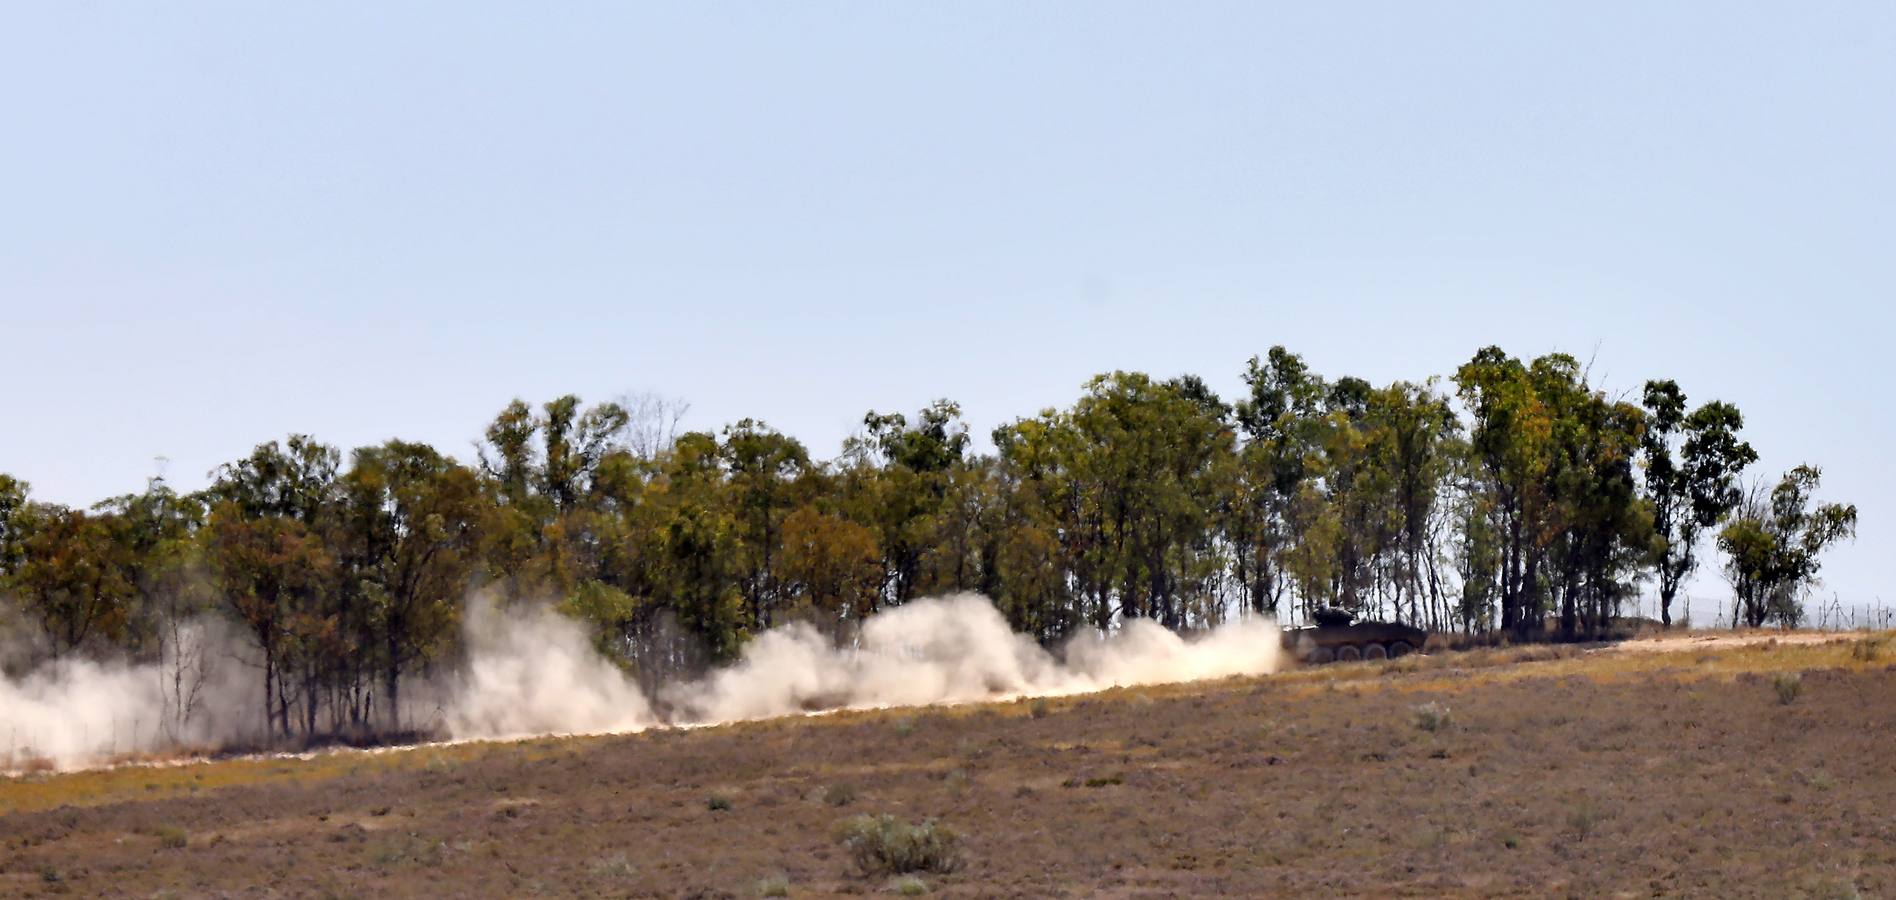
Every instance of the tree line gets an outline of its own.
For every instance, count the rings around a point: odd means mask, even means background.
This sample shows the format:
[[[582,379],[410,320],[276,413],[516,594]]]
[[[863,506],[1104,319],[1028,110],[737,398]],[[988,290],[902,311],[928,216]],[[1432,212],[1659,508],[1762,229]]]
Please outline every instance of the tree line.
[[[83,510],[32,499],[26,483],[0,474],[0,591],[11,597],[13,628],[30,632],[45,659],[104,653],[156,660],[184,622],[214,614],[242,629],[256,657],[270,731],[312,734],[401,722],[402,681],[455,652],[459,614],[477,590],[510,602],[551,600],[590,629],[600,650],[648,686],[734,658],[749,637],[784,622],[806,621],[841,639],[875,611],[921,596],[971,590],[990,596],[1015,628],[1047,643],[1138,616],[1184,631],[1251,614],[1303,619],[1322,606],[1449,631],[1598,636],[1650,582],[1667,625],[1680,589],[1714,547],[1732,591],[1733,623],[1797,625],[1823,549],[1854,534],[1854,506],[1816,503],[1819,469],[1802,465],[1772,482],[1744,478],[1756,458],[1736,407],[1715,400],[1693,407],[1674,381],[1648,381],[1637,400],[1607,396],[1567,354],[1522,361],[1492,347],[1479,351],[1448,380],[1375,386],[1356,377],[1327,380],[1280,346],[1248,362],[1241,396],[1222,399],[1200,379],[1115,372],[1090,379],[1075,402],[994,428],[991,452],[975,452],[958,405],[942,399],[912,414],[870,412],[836,458],[819,460],[798,440],[749,418],[715,431],[675,432],[682,408],[666,403],[511,402],[487,427],[468,463],[425,444],[396,440],[346,453],[304,434],[269,442],[211,472],[209,488],[180,494],[162,480]]]

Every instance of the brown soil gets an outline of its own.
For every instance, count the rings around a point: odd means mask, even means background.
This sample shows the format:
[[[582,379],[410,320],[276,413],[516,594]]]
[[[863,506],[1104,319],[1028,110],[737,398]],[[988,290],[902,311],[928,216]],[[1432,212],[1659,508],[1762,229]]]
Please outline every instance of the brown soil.
[[[861,713],[619,737],[532,741],[13,778],[0,782],[0,893],[315,895],[755,895],[760,879],[782,875],[793,894],[886,892],[890,877],[861,875],[832,835],[836,821],[863,812],[946,821],[962,836],[963,866],[952,874],[920,873],[935,894],[1036,896],[1231,895],[1892,895],[1896,884],[1896,670],[1878,653],[1835,642],[1661,654],[1591,654],[1531,648],[1330,667],[1264,678],[962,708]],[[1787,671],[1803,672],[1794,690],[1779,690]]]

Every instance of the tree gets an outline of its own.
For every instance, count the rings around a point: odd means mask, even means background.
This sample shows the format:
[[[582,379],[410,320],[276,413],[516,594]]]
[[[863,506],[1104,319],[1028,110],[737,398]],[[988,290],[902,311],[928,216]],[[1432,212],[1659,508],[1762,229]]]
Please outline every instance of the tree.
[[[1649,424],[1642,445],[1645,464],[1646,493],[1651,503],[1654,531],[1660,545],[1655,562],[1659,583],[1662,623],[1671,626],[1670,610],[1681,585],[1697,568],[1696,549],[1704,532],[1728,516],[1743,498],[1738,483],[1743,469],[1758,459],[1755,450],[1736,436],[1744,421],[1736,407],[1713,400],[1686,415],[1686,397],[1673,380],[1654,380],[1645,385],[1644,402]],[[1678,459],[1674,458],[1674,445],[1682,442]]]
[[[1725,573],[1734,590],[1733,622],[1756,628],[1773,620],[1785,627],[1795,627],[1802,620],[1802,600],[1820,570],[1820,553],[1837,541],[1854,536],[1858,510],[1854,505],[1836,503],[1809,506],[1822,474],[1816,466],[1800,465],[1785,474],[1767,496],[1760,485],[1754,487],[1719,536],[1719,546],[1727,555]]]
[[[0,583],[18,567],[22,560],[25,522],[30,486],[27,482],[0,472]]]
[[[236,501],[223,501],[212,514],[208,526],[208,556],[227,608],[249,631],[261,652],[264,714],[267,731],[284,735],[290,734],[290,690],[294,668],[303,667],[301,686],[313,718],[315,697],[310,669],[322,661],[292,643],[309,629],[300,619],[320,617],[324,599],[335,588],[336,562],[319,536],[299,519],[283,516],[248,517]]]
[[[883,574],[881,553],[873,530],[840,516],[825,513],[811,505],[804,505],[782,521],[782,577],[790,593],[801,601],[819,624],[857,622],[870,610],[874,609]]]
[[[459,603],[476,574],[479,530],[487,506],[475,473],[425,444],[396,441],[357,450],[342,480],[345,504],[343,525],[349,562],[362,580],[380,639],[380,657],[390,725],[401,727],[399,692],[401,677],[414,666],[435,656],[458,619]]]
[[[55,505],[31,504],[12,514],[12,526],[20,530],[18,549],[20,560],[9,580],[28,611],[38,624],[55,661],[93,642],[114,643],[130,632],[135,594],[131,556],[123,538],[124,522],[112,515],[96,515]]]
[[[745,419],[726,429],[720,452],[729,477],[729,491],[735,508],[742,558],[742,588],[747,601],[749,620],[758,628],[770,627],[780,594],[777,549],[783,542],[781,531],[794,502],[793,494],[796,481],[810,471],[810,457],[801,443],[756,420]]]

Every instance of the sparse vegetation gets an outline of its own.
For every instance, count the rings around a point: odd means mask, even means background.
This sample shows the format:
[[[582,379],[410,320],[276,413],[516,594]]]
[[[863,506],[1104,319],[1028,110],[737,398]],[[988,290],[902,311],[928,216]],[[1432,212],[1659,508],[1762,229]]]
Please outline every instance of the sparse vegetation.
[[[165,825],[154,829],[154,836],[158,839],[160,846],[169,849],[181,849],[186,847],[189,841],[188,832],[183,828],[171,825]]]
[[[1853,642],[1851,649],[1851,656],[1853,660],[1862,663],[1873,663],[1879,660],[1884,655],[1890,635],[1885,633],[1859,639]]]
[[[706,804],[708,810],[713,812],[730,811],[733,807],[732,801],[727,795],[721,794],[713,794],[707,797]]]
[[[844,782],[839,782],[830,786],[825,790],[823,798],[824,802],[833,807],[840,807],[849,805],[857,799],[858,793],[856,788],[851,784]]]
[[[1802,693],[1803,685],[1803,679],[1801,673],[1793,672],[1780,672],[1773,675],[1771,679],[1771,683],[1779,703],[1786,705],[1794,703]]]
[[[902,896],[919,896],[927,894],[929,889],[925,881],[909,874],[896,879],[892,885],[894,892]]]
[[[1051,709],[1051,705],[1046,698],[1036,698],[1030,703],[1029,710],[1030,716],[1035,719],[1041,719],[1050,714]]]
[[[1824,642],[1781,636],[1777,646],[1749,648],[1682,640],[1683,652],[1621,650],[1546,657],[1526,646],[1440,655],[1403,674],[1319,668],[1259,679],[1141,688],[1055,702],[1062,712],[1036,722],[1024,707],[969,705],[917,713],[922,727],[896,741],[886,710],[629,736],[537,740],[23,776],[0,781],[0,894],[149,895],[179,884],[201,894],[243,894],[291,865],[285,885],[338,896],[527,894],[574,895],[751,894],[767,875],[785,874],[792,895],[895,893],[897,872],[867,872],[830,830],[858,812],[887,813],[908,830],[931,814],[955,826],[959,867],[949,876],[917,871],[932,893],[1053,895],[1538,895],[1555,883],[1565,895],[1672,894],[1802,896],[1819,884],[1852,885],[1864,896],[1896,896],[1896,864],[1867,848],[1896,837],[1879,811],[1896,806],[1883,737],[1896,729],[1896,669],[1856,661],[1851,638]],[[1426,701],[1453,708],[1453,727],[1432,734],[1415,725],[1415,706]],[[1777,707],[1770,683],[1777,672],[1803,672],[1795,707]],[[1254,819],[1263,808],[1271,821],[1241,836],[1247,866],[1235,864],[1232,823]],[[187,830],[189,850],[161,850],[156,825]],[[1786,740],[1786,720],[1769,709],[1795,710],[1795,740]],[[710,796],[730,798],[732,808],[708,814]]]
[[[927,872],[948,873],[960,868],[959,836],[949,827],[930,819],[916,824],[907,823],[890,814],[857,816],[839,824],[836,835],[863,874]]]
[[[755,884],[754,889],[757,896],[762,897],[790,897],[790,881],[787,875],[780,873],[776,873],[762,878]]]
[[[1428,732],[1436,732],[1448,729],[1452,724],[1451,712],[1449,708],[1437,702],[1428,702],[1412,707],[1412,721],[1418,729]]]

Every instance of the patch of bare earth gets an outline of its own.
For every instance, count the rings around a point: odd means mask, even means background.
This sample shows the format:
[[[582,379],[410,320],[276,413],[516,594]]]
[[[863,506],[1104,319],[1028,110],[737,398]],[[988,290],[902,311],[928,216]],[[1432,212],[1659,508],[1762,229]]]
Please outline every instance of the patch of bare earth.
[[[919,876],[934,894],[974,896],[1321,895],[1889,895],[1896,892],[1896,674],[1889,660],[1837,643],[1706,649],[1699,653],[1490,655],[1330,667],[1267,678],[939,710],[899,710],[616,737],[420,749],[359,758],[277,761],[256,777],[220,782],[218,763],[147,771],[40,775],[0,782],[0,895],[150,896],[161,891],[189,894],[747,896],[778,875],[794,895],[886,892],[890,876],[861,874],[832,834],[838,820],[865,812],[944,821],[961,834],[961,868]]]

